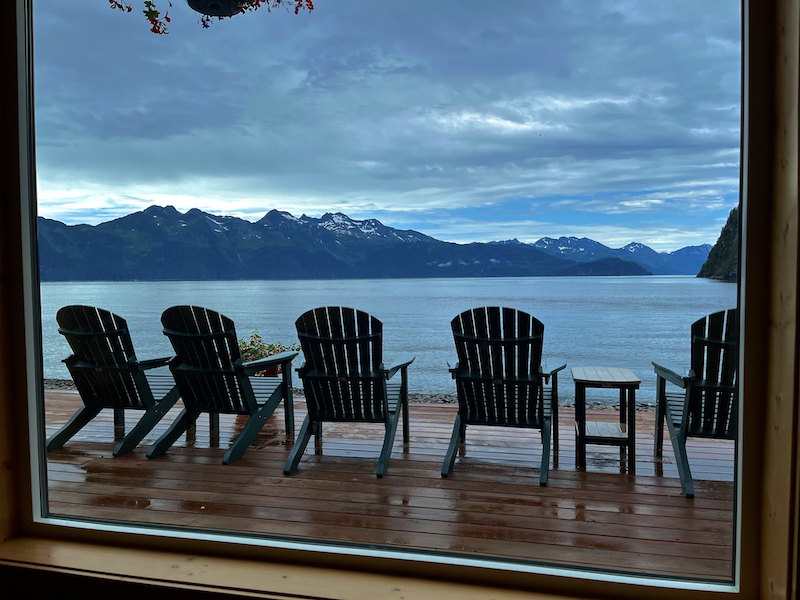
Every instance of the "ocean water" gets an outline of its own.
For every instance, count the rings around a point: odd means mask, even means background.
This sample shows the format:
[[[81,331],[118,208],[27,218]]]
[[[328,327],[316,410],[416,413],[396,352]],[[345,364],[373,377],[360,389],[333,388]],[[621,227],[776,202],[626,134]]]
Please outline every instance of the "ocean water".
[[[69,378],[62,361],[70,351],[57,329],[55,314],[62,305],[83,304],[109,309],[127,320],[139,360],[171,355],[171,348],[161,329],[160,314],[171,305],[190,304],[213,308],[234,320],[240,339],[257,329],[266,341],[297,342],[293,321],[308,309],[326,305],[350,306],[370,313],[384,322],[384,357],[388,362],[398,352],[411,352],[417,357],[408,372],[411,393],[456,393],[447,366],[455,363],[455,352],[449,323],[460,312],[478,306],[508,306],[529,312],[545,324],[544,355],[565,357],[568,366],[559,378],[560,398],[569,401],[575,394],[569,371],[571,366],[616,366],[629,368],[643,381],[636,401],[652,405],[655,398],[655,378],[650,361],[659,360],[682,366],[689,362],[689,325],[703,315],[736,306],[737,285],[684,276],[638,277],[464,278],[382,280],[329,280],[201,282],[57,282],[41,283],[43,357],[45,378]],[[589,401],[614,402],[619,398],[616,392],[590,391]]]

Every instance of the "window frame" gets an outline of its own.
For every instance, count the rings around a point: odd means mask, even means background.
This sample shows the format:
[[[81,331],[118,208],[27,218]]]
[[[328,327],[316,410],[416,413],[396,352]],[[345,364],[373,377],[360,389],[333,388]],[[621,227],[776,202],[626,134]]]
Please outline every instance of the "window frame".
[[[53,520],[37,523],[44,492],[31,470],[43,452],[43,440],[30,438],[30,423],[42,425],[41,357],[34,342],[40,327],[35,231],[35,161],[33,157],[32,64],[32,0],[14,0],[14,19],[0,20],[1,57],[17,56],[0,61],[0,80],[18,83],[16,93],[2,92],[0,144],[18,147],[19,161],[3,165],[0,177],[4,189],[0,227],[0,488],[0,533],[6,542],[0,544],[0,569],[53,570],[53,557],[35,553],[25,562],[14,562],[13,551],[27,544],[75,549],[73,558],[60,558],[59,569],[86,577],[126,577],[120,566],[93,566],[80,548],[93,547],[110,556],[125,554],[131,546],[141,548],[141,574],[127,577],[147,579],[148,555],[166,551],[172,556],[216,556],[217,573],[198,590],[229,592],[236,569],[273,571],[286,562],[298,565],[307,578],[308,593],[322,589],[338,575],[318,567],[341,569],[355,576],[353,597],[372,580],[369,573],[391,573],[390,578],[415,577],[424,589],[437,586],[436,580],[445,580],[444,597],[460,595],[458,582],[509,589],[624,598],[708,598],[724,590],[741,598],[789,597],[796,582],[798,493],[798,267],[798,93],[798,2],[790,0],[763,3],[743,1],[743,65],[741,178],[743,227],[740,302],[742,318],[741,389],[743,400],[737,473],[737,525],[734,586],[706,586],[689,583],[543,569],[538,573],[517,572],[484,564],[442,564],[339,552],[260,547],[186,536],[160,536],[124,527],[112,532]],[[152,578],[158,586],[182,585],[180,578],[161,571]],[[278,594],[280,585],[266,582],[274,588],[260,590]],[[25,369],[20,363],[20,348],[25,354]]]

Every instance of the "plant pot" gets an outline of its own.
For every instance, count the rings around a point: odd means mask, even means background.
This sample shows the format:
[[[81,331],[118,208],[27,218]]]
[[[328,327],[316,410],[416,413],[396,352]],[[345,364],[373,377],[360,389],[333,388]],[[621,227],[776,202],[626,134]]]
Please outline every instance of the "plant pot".
[[[199,13],[213,17],[230,17],[237,13],[238,9],[238,4],[237,0],[186,0],[189,7]]]
[[[276,366],[270,368],[263,371],[263,376],[270,376],[272,377],[277,376],[281,374],[281,368],[280,366]]]

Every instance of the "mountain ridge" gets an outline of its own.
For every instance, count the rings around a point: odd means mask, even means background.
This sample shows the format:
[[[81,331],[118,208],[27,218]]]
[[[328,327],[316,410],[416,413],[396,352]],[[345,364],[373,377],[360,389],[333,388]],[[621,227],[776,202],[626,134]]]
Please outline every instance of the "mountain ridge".
[[[659,253],[637,242],[616,250],[582,237],[595,250],[576,259],[555,248],[542,248],[535,244],[514,241],[462,244],[442,241],[417,231],[392,228],[375,219],[353,219],[342,212],[329,212],[318,218],[272,209],[255,223],[233,216],[214,215],[195,208],[181,214],[174,206],[155,206],[95,225],[69,225],[39,216],[40,272],[43,281],[201,280],[458,277],[593,275],[645,275],[654,273],[642,257],[667,257],[693,248],[687,247],[673,253]]]
[[[632,242],[618,249],[614,249],[588,238],[567,237],[553,238],[544,237],[537,241],[533,245],[551,254],[580,261],[596,260],[615,257],[636,262],[654,274],[662,275],[677,274],[697,275],[711,248],[710,244],[695,246],[689,246],[667,253],[660,253],[639,242]]]

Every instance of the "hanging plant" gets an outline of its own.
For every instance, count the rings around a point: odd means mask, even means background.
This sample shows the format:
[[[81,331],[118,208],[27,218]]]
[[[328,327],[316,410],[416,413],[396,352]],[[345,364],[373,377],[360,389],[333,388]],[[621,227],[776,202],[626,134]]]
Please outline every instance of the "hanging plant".
[[[297,14],[302,10],[310,12],[314,10],[313,0],[186,0],[189,7],[200,14],[199,21],[203,28],[209,28],[213,18],[221,19],[256,10],[263,7],[269,12],[278,7],[282,7]],[[144,0],[143,4],[144,8],[143,13],[151,27],[150,31],[156,34],[168,34],[167,23],[171,22],[168,9],[162,16],[152,0]],[[110,8],[126,12],[132,12],[132,6],[125,1],[109,0]],[[168,5],[172,8],[172,3],[168,1]]]

